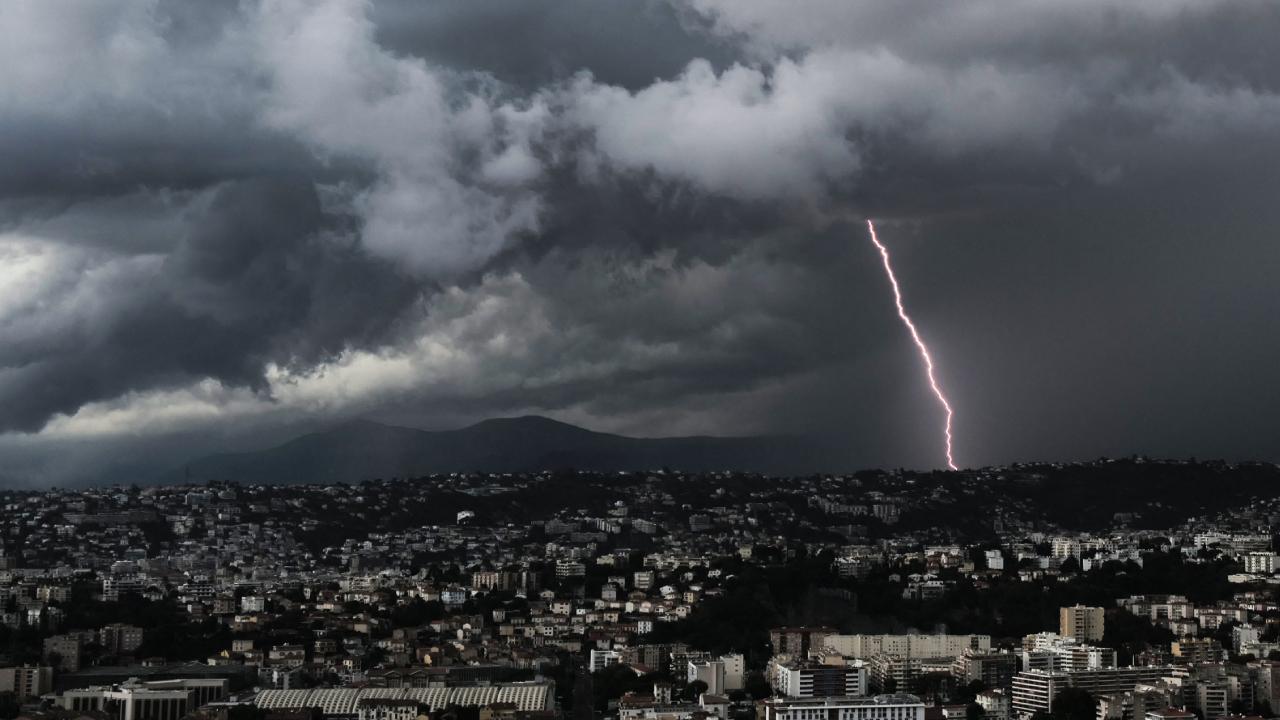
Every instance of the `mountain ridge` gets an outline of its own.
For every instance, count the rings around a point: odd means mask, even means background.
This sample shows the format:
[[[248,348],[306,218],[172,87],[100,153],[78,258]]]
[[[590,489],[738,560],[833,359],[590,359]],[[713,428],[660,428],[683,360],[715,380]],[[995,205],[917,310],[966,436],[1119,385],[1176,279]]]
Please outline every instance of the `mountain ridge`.
[[[161,482],[228,480],[257,484],[290,484],[352,482],[377,478],[410,477],[449,472],[522,472],[563,469],[602,471],[636,471],[667,467],[687,471],[735,470],[773,474],[799,474],[831,469],[838,450],[835,444],[801,436],[779,435],[753,436],[684,436],[641,438],[601,432],[537,415],[485,419],[458,429],[433,431],[381,423],[363,418],[350,420],[325,430],[304,434],[269,448],[251,451],[213,454],[194,459],[157,479]]]

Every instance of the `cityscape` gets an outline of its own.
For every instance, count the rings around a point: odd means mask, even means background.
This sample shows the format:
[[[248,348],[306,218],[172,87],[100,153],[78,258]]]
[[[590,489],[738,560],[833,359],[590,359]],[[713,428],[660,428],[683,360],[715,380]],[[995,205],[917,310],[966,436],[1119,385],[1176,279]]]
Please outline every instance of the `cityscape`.
[[[959,472],[888,472],[782,477],[735,473],[623,472],[466,473],[321,485],[208,484],[2,492],[0,683],[8,714],[28,718],[406,720],[413,718],[617,718],[621,720],[847,719],[854,720],[1053,720],[1269,717],[1280,701],[1280,559],[1272,541],[1280,520],[1278,467],[1133,459],[1071,465],[1028,465]],[[1135,484],[1132,500],[1093,498],[1090,511],[1053,500],[1061,491],[1096,492],[1119,476]],[[1215,483],[1217,498],[1181,492],[1186,482]]]

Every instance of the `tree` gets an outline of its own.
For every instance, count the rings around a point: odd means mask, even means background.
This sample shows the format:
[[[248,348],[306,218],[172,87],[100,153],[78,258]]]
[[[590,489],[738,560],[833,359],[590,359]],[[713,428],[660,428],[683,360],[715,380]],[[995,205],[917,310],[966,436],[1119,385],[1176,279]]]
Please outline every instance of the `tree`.
[[[1053,697],[1051,716],[1053,720],[1094,720],[1097,706],[1096,701],[1090,693],[1082,689],[1068,687],[1061,690]]]
[[[772,696],[772,690],[762,672],[752,671],[747,674],[745,685],[745,689],[752,699],[758,700]]]
[[[958,703],[973,703],[978,694],[988,689],[986,685],[982,680],[978,679],[957,687],[954,695],[952,699]]]
[[[684,691],[684,697],[691,702],[697,701],[700,696],[707,691],[709,685],[705,682],[700,680],[694,680],[687,685]]]
[[[228,712],[228,720],[263,720],[267,714],[266,710],[251,704],[236,704],[231,706]]]
[[[641,693],[652,689],[654,682],[660,678],[654,673],[640,676],[627,665],[615,664],[593,673],[592,678],[593,692],[597,711],[607,711],[609,701],[616,700],[628,692]]]
[[[0,720],[7,720],[17,717],[20,711],[20,706],[13,692],[0,693]]]

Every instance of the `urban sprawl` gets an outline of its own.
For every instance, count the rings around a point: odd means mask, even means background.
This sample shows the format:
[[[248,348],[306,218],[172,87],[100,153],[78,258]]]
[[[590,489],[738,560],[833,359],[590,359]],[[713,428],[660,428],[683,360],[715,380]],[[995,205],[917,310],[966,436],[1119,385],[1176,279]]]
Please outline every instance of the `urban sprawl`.
[[[876,472],[792,478],[659,471],[630,473],[463,474],[330,485],[202,485],[0,491],[0,717],[42,720],[597,720],[1173,720],[1272,717],[1280,707],[1280,560],[1272,544],[1280,507],[1273,495],[1274,466],[1132,461],[1020,466],[951,473]]]

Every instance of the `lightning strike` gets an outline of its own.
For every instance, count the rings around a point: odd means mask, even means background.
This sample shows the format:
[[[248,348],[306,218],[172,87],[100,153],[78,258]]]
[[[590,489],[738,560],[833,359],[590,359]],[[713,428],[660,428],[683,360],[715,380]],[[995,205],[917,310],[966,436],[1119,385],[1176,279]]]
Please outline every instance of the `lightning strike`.
[[[908,330],[923,360],[929,385],[945,412],[945,450],[947,465],[950,470],[959,470],[953,460],[952,437],[952,428],[953,410],[934,374],[934,365],[929,351],[905,309],[901,291],[890,261],[888,249],[879,241],[872,221],[868,218],[867,225],[871,240],[878,250],[882,258],[885,271],[891,284],[898,315]]]

